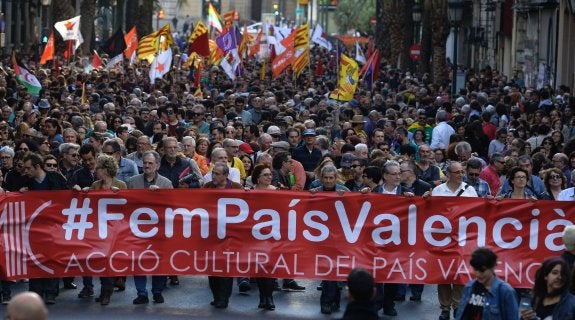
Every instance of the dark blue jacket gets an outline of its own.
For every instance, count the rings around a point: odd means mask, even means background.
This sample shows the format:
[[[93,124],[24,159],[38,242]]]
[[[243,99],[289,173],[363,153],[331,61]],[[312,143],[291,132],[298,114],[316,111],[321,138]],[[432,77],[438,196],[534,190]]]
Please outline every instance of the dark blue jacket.
[[[517,320],[519,315],[518,302],[516,292],[509,284],[494,276],[494,279],[486,295],[483,310],[482,320]],[[455,318],[457,320],[461,320],[472,294],[473,286],[477,280],[472,280],[465,285]]]

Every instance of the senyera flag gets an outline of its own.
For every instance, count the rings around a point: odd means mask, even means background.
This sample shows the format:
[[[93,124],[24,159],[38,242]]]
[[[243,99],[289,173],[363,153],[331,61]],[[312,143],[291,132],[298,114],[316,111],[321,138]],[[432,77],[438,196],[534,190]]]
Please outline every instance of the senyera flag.
[[[16,74],[17,80],[26,87],[27,92],[32,95],[38,95],[42,88],[41,84],[38,80],[17,58],[15,53],[13,53],[13,67]]]

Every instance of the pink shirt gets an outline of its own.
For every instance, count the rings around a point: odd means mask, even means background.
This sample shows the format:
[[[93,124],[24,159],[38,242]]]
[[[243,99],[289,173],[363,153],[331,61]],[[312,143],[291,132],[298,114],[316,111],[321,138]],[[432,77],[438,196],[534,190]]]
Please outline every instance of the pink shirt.
[[[479,177],[484,180],[488,183],[492,194],[496,196],[499,192],[502,185],[500,180],[499,175],[494,168],[490,165],[484,168],[481,172]]]

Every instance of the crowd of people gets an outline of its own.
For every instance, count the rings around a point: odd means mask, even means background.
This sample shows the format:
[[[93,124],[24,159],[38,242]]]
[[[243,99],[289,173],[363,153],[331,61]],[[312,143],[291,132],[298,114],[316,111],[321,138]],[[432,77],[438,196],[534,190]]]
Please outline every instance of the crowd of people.
[[[0,152],[2,189],[8,192],[73,189],[84,192],[99,188],[117,192],[121,189],[222,188],[265,190],[309,190],[313,192],[367,192],[408,196],[463,196],[495,199],[574,200],[575,166],[575,104],[568,87],[522,88],[517,78],[509,78],[488,67],[468,75],[466,86],[455,96],[450,95],[450,87],[432,82],[428,73],[420,76],[384,67],[369,91],[362,80],[351,101],[341,102],[328,97],[336,85],[333,54],[315,47],[312,51],[311,68],[295,82],[289,71],[274,80],[270,74],[260,79],[260,63],[254,59],[245,62],[242,75],[232,81],[217,67],[201,70],[202,96],[197,95],[187,71],[174,68],[167,77],[150,84],[147,63],[130,64],[126,61],[111,69],[99,68],[86,72],[80,59],[58,69],[31,68],[43,86],[39,96],[31,96],[25,87],[16,81],[14,71],[5,66],[0,77]],[[438,289],[442,320],[450,319],[451,310],[457,319],[470,319],[486,310],[486,304],[461,309],[460,305],[483,288],[441,284]],[[411,301],[419,303],[425,286],[412,284],[375,284],[375,309],[383,309],[385,315],[396,316],[395,301],[404,301],[409,287]],[[260,296],[259,308],[274,310],[273,291],[278,290],[305,291],[294,279],[284,279],[281,288],[276,279],[257,279]],[[321,285],[320,311],[326,315],[339,310],[341,283],[324,280]],[[227,308],[233,287],[233,278],[210,277],[214,308]],[[521,312],[523,319],[535,319],[535,314],[549,314],[549,295],[558,293],[536,282],[533,311]],[[470,260],[480,283],[493,269],[497,257],[487,249],[478,249]],[[49,304],[56,303],[60,279],[30,279],[30,288]],[[114,288],[125,290],[125,278],[102,277],[98,302],[103,305],[110,303]],[[151,289],[154,303],[165,302],[161,292],[168,282],[177,286],[179,278],[153,276]],[[137,293],[134,304],[149,303],[145,276],[133,277]],[[565,285],[569,282],[565,269],[573,266],[552,262],[543,265],[541,273],[558,273]],[[92,277],[83,277],[79,298],[86,299],[94,296]],[[240,292],[250,291],[254,282],[243,278],[236,281]],[[4,302],[11,300],[10,283],[3,281],[1,297]],[[75,278],[64,278],[64,288],[76,289]],[[328,69],[320,73],[314,68],[320,63]],[[499,286],[500,280],[488,284]]]

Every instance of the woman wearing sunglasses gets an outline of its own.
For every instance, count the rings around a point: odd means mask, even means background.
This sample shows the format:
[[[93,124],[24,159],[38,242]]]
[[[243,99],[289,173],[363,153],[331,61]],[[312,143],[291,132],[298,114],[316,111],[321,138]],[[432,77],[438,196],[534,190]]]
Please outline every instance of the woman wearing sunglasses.
[[[559,168],[549,168],[543,175],[544,178],[545,192],[539,197],[543,200],[556,200],[558,195],[566,186],[566,178]]]

